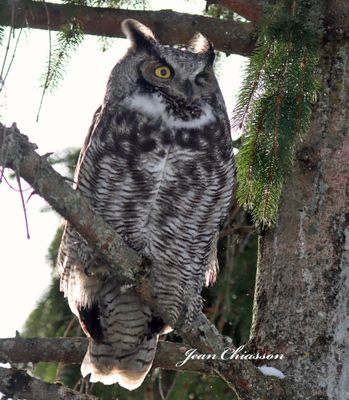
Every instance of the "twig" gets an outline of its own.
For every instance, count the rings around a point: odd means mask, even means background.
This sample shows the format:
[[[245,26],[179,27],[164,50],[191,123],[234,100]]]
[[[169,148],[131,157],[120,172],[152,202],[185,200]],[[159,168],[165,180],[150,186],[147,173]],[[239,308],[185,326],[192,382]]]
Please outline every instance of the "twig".
[[[58,363],[58,364],[55,376],[55,381],[60,381],[65,365],[66,364],[62,361]],[[69,322],[64,332],[63,337],[67,337],[70,331],[74,324],[77,320],[75,316],[73,316]],[[75,387],[74,388],[75,390]]]
[[[51,72],[52,52],[52,38],[51,31],[50,14],[45,0],[43,2],[43,3],[47,17],[47,25],[49,44],[49,55],[48,62],[47,71],[44,84],[39,106],[38,112],[37,113],[36,122],[38,122],[44,99],[47,89],[48,88],[51,76]]]
[[[11,59],[8,66],[5,74],[3,78],[2,79],[1,84],[4,85],[6,81],[8,75],[12,66],[17,50],[19,43],[20,38],[23,30],[23,28],[20,28],[20,29],[15,45],[12,55]],[[2,88],[1,86],[0,90],[0,92]],[[1,78],[1,74],[0,76]]]
[[[28,191],[32,189],[31,186],[29,186],[25,189],[21,189],[21,190],[16,188],[13,186],[11,184],[8,179],[4,176],[2,178],[10,189],[16,192],[18,192],[22,191],[23,193]],[[1,184],[1,179],[0,182]],[[27,201],[28,203],[28,200]]]
[[[3,76],[4,71],[6,63],[7,58],[9,53],[10,45],[11,41],[12,33],[14,30],[12,26],[11,26],[10,30],[7,44],[4,57],[3,60],[0,75],[0,92],[1,92],[4,86],[5,82]]]
[[[20,196],[24,215],[25,224],[27,236],[27,239],[30,239],[29,225],[28,223],[27,212],[23,194],[23,191],[21,185],[21,179],[19,173],[19,171],[16,171],[16,177],[19,189]]]

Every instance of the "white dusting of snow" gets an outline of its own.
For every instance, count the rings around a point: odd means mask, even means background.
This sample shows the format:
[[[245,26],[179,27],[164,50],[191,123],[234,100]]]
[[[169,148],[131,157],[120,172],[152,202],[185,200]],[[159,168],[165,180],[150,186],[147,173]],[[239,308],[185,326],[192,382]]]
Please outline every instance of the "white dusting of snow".
[[[280,379],[284,379],[285,377],[285,375],[279,370],[273,367],[269,367],[269,366],[264,365],[258,368],[262,373],[263,374],[267,376],[272,376],[276,377]]]

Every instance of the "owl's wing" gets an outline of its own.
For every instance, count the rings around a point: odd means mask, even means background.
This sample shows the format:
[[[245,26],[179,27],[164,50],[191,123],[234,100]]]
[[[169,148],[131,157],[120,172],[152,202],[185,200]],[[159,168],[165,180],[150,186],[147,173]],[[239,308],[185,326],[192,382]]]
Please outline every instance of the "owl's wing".
[[[75,184],[77,184],[79,180],[79,176],[81,168],[83,162],[94,132],[97,126],[101,116],[102,110],[102,106],[99,106],[99,107],[95,112],[89,129],[83,145],[80,152],[75,172],[74,180]]]
[[[102,274],[106,267],[82,237],[67,222],[59,251],[57,270],[61,277],[61,288],[68,300],[71,310],[79,319],[82,328],[89,339],[89,347],[81,367],[82,376],[90,375],[90,380],[94,382],[99,381],[105,384],[118,383],[122,386],[131,390],[139,386],[143,381],[152,364],[155,355],[158,335],[163,330],[163,322],[158,318],[154,317],[149,307],[141,301],[132,288],[122,287],[111,277]],[[89,131],[78,160],[75,177],[75,189],[82,193],[87,200],[93,205],[93,198],[95,194],[94,175],[99,166],[97,161],[98,155],[103,154],[104,144],[100,139],[100,134],[110,129],[108,117],[100,106],[95,114]]]
[[[72,228],[66,221],[61,242],[58,253],[56,270],[60,277],[60,289],[66,298],[68,295],[68,284],[71,270],[74,264],[81,258],[86,258],[86,256],[90,251],[85,240],[76,232]],[[74,189],[78,187],[80,171],[88,148],[97,125],[100,119],[102,109],[101,105],[95,112],[84,143],[80,152],[74,176]],[[88,197],[85,192],[85,197]]]

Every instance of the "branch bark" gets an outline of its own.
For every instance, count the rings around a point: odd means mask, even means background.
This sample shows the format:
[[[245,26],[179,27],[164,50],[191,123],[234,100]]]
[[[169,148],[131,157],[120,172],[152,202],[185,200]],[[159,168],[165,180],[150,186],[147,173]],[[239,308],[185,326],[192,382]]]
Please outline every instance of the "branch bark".
[[[219,360],[207,359],[190,359],[184,364],[180,366],[175,365],[186,358],[185,353],[193,348],[181,343],[175,343],[164,341],[159,341],[156,356],[153,364],[153,368],[160,368],[181,371],[186,371],[203,374],[207,374],[223,378],[232,389],[232,385],[228,378],[227,370],[233,369],[230,375],[235,375],[233,384],[243,388],[243,390],[251,393],[251,397],[247,396],[241,396],[241,390],[234,389],[239,399],[284,399],[293,397],[280,397],[278,393],[276,397],[272,397],[276,390],[282,390],[283,395],[285,392],[279,386],[280,381],[274,378],[263,378],[256,368],[256,374],[266,381],[266,387],[261,390],[257,387],[253,387],[254,383],[249,375],[242,376],[237,373],[241,365],[233,366],[240,361],[236,360],[231,362]],[[12,363],[45,362],[58,362],[80,364],[86,352],[88,344],[88,338],[27,338],[18,337],[10,338],[0,339],[0,361],[4,361]],[[0,392],[4,391],[0,380]],[[216,353],[218,357],[222,350],[220,348],[220,353]],[[249,363],[245,361],[241,364]],[[219,344],[216,349],[219,350]],[[197,351],[196,355],[200,355]],[[291,395],[289,391],[287,393]]]
[[[57,362],[62,362],[66,364],[81,364],[88,347],[88,339],[81,337],[37,338],[30,338],[16,337],[0,339],[0,362],[20,363]],[[209,364],[202,360],[189,360],[182,367],[177,367],[176,364],[185,359],[185,353],[191,348],[183,343],[176,343],[164,341],[159,341],[156,356],[153,364],[153,368],[158,368],[192,372],[215,375],[213,368]]]
[[[139,289],[140,296],[167,322],[167,319],[162,310],[158,309],[156,302],[152,297],[150,283],[140,267],[141,261],[139,256],[129,248],[104,220],[93,212],[86,200],[73,190],[62,177],[50,166],[46,156],[41,156],[36,153],[36,146],[29,142],[28,138],[20,133],[16,127],[6,128],[0,124],[0,165],[13,169],[33,187],[36,193],[43,197],[53,208],[72,224],[77,231],[85,238],[92,247],[101,254],[114,271],[115,275],[122,281],[136,284]],[[281,382],[277,379],[264,377],[250,361],[236,359],[229,361],[222,361],[214,365],[215,372],[237,393],[240,399],[250,400],[294,398],[292,386],[287,380]],[[219,356],[226,347],[232,347],[230,339],[221,335],[201,312],[191,326],[184,326],[179,323],[175,328],[185,341],[192,347],[204,354],[215,354]]]
[[[95,396],[83,394],[58,384],[51,384],[32,377],[22,370],[5,368],[0,367],[0,392],[7,396],[7,398],[11,397],[16,398],[23,398],[27,400],[98,400]]]
[[[0,25],[11,26],[18,28],[25,26],[37,29],[49,29],[58,31],[73,18],[78,21],[84,33],[94,35],[98,35],[110,37],[125,37],[121,31],[121,21],[127,18],[134,18],[140,20],[155,31],[161,42],[168,44],[186,44],[195,33],[200,32],[208,37],[217,50],[229,53],[234,53],[246,56],[250,55],[254,47],[254,41],[252,37],[254,29],[253,24],[234,21],[228,21],[195,15],[180,13],[171,10],[153,11],[145,11],[90,7],[68,4],[57,4],[45,2],[19,1],[12,3],[5,0],[0,0]]]
[[[32,186],[37,194],[44,198],[61,216],[68,220],[87,241],[96,250],[113,266],[121,282],[133,282],[134,273],[139,271],[139,267],[141,263],[141,258],[123,242],[122,238],[99,216],[92,210],[87,201],[70,187],[63,177],[52,168],[47,160],[47,155],[41,156],[34,151],[38,147],[30,142],[25,135],[20,134],[15,125],[11,128],[6,128],[0,124],[0,165],[11,168],[16,172]]]

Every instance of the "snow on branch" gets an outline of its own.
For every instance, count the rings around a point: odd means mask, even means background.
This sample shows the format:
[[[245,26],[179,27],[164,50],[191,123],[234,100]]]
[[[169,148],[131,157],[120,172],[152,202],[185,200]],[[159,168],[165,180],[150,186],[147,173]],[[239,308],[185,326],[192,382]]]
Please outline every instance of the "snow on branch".
[[[79,5],[20,0],[13,3],[5,0],[0,0],[0,25],[9,26],[16,28],[26,26],[37,29],[43,29],[60,30],[71,20],[72,16],[84,33],[88,34],[112,37],[124,37],[121,28],[121,22],[127,18],[136,18],[154,30],[162,43],[169,44],[183,44],[188,43],[190,39],[195,33],[200,32],[209,38],[217,50],[246,56],[250,55],[254,45],[254,40],[252,36],[254,29],[253,24],[236,21],[216,19],[214,18],[175,12],[171,10],[151,11],[130,10],[90,7]]]
[[[29,142],[25,135],[21,134],[14,124],[10,129],[0,124],[0,167],[11,168],[31,185],[36,193],[41,196],[78,231],[111,267],[116,277],[122,282],[127,282],[135,284],[141,297],[166,321],[168,320],[163,311],[157,307],[156,301],[152,297],[146,267],[142,266],[141,257],[128,247],[106,222],[94,212],[85,199],[71,188],[64,178],[54,170],[47,160],[47,155],[41,156],[36,152],[37,146]],[[220,376],[242,400],[259,400],[265,398],[272,400],[279,400],[287,398],[294,398],[292,388],[286,379],[281,382],[275,378],[265,377],[250,361],[239,359],[231,360],[204,360],[209,372]],[[175,326],[176,330],[187,344],[202,354],[215,354],[220,355],[227,347],[233,348],[230,338],[221,335],[213,324],[209,322],[204,314],[200,313],[190,326],[184,325],[181,321]]]

